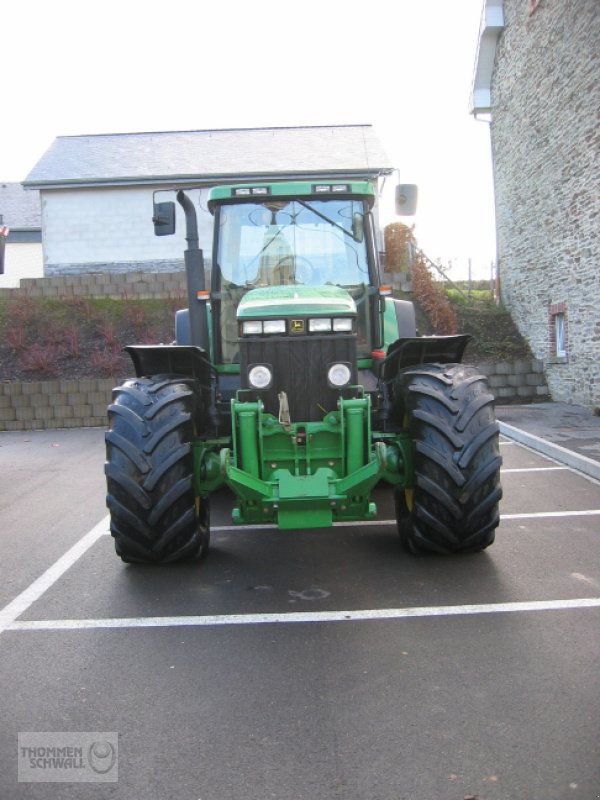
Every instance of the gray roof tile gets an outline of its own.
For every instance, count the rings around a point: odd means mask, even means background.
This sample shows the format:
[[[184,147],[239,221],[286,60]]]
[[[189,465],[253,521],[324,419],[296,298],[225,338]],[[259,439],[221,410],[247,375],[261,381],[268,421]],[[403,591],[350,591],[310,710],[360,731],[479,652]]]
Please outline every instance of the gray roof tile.
[[[244,176],[258,175],[332,173],[359,173],[376,175],[393,169],[389,159],[370,125],[343,125],[333,126],[183,131],[58,137],[26,178],[25,185],[42,187],[52,185],[168,181],[176,179],[210,179],[216,177],[235,179]]]
[[[21,183],[0,183],[0,213],[3,219],[3,224],[8,226],[12,230],[32,230],[41,229],[41,220],[40,197],[38,191],[25,190]]]

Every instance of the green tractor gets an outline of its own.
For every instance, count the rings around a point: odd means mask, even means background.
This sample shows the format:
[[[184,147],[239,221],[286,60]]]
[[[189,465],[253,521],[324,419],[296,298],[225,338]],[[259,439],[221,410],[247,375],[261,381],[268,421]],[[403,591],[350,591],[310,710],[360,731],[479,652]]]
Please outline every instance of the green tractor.
[[[493,398],[482,374],[461,362],[469,336],[417,336],[413,303],[396,299],[380,284],[374,188],[368,181],[277,182],[211,188],[208,206],[215,219],[210,287],[206,279],[194,205],[183,190],[175,195],[185,214],[187,247],[185,254],[189,307],[176,313],[176,341],[171,345],[127,346],[137,375],[114,389],[106,435],[108,504],[117,554],[126,562],[167,562],[204,557],[210,543],[210,494],[225,484],[235,494],[234,524],[275,524],[282,529],[326,528],[334,523],[375,519],[374,486],[384,481],[394,493],[399,538],[408,552],[465,553],[480,551],[492,543],[499,520],[500,459]],[[155,203],[153,220],[157,236],[175,232],[175,202]],[[397,200],[409,214],[414,186],[397,187]]]

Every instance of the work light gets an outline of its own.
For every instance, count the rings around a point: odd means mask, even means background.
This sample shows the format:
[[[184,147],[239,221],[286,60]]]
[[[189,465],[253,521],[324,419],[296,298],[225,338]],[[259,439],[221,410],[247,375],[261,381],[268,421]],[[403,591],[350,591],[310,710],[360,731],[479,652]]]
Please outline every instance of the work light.
[[[308,320],[308,326],[309,332],[327,332],[331,331],[332,327],[332,322],[330,318],[314,318]]]
[[[351,377],[351,370],[349,365],[345,363],[335,363],[328,369],[327,377],[329,384],[334,388],[341,388],[349,384]]]
[[[250,368],[248,374],[248,379],[251,386],[257,390],[263,390],[268,388],[271,384],[273,376],[271,370],[267,365],[259,364],[260,365],[255,365]]]

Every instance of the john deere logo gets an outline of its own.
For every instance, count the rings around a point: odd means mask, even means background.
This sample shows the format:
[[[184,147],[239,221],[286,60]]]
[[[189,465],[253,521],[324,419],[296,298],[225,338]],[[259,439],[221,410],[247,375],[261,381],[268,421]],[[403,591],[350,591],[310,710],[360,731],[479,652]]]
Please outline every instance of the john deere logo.
[[[304,320],[291,320],[291,333],[300,333],[304,332],[305,327]]]

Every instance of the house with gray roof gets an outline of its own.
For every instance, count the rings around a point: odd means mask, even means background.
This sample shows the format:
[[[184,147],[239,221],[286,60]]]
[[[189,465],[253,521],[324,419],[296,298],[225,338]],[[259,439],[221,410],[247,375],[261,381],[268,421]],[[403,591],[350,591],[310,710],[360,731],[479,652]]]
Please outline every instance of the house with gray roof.
[[[213,185],[266,180],[321,179],[325,176],[364,179],[376,183],[394,170],[371,125],[324,126],[157,132],[58,137],[34,167],[23,183],[26,188],[37,190],[41,196],[45,275],[89,272],[168,271],[183,269],[184,229],[183,214],[177,221],[177,236],[154,238],[151,219],[153,195],[157,193],[159,201],[169,199],[166,193],[174,188],[186,187],[197,208],[200,243],[210,264],[212,220],[207,208],[207,193]]]
[[[5,237],[4,270],[0,277],[0,288],[17,287],[22,277],[40,277],[43,273],[42,241],[41,222],[40,195],[38,191],[26,191],[20,183],[0,183],[0,226],[6,226],[9,230],[8,236]]]

